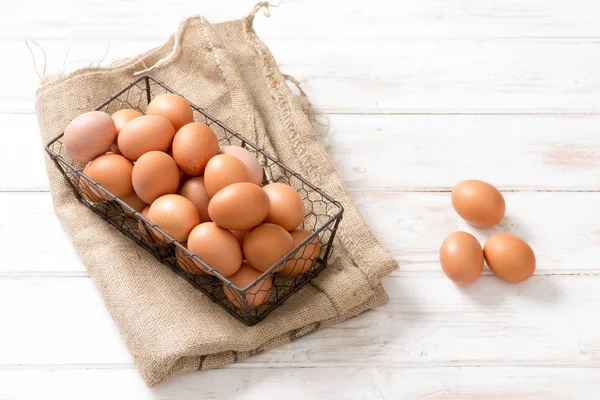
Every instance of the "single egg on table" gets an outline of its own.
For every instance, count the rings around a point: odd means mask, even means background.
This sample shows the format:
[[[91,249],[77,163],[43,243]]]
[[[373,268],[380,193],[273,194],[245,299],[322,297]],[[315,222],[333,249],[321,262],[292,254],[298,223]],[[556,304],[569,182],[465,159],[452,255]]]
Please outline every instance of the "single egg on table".
[[[241,309],[245,308],[246,303],[250,308],[255,308],[261,305],[268,297],[271,291],[273,285],[273,281],[271,277],[265,277],[245,293],[245,303],[240,293],[224,285],[224,292],[229,301],[236,307]],[[238,288],[243,289],[247,287],[258,279],[262,273],[251,267],[248,263],[244,262],[238,272],[228,278],[231,283],[235,284]]]
[[[215,194],[210,200],[208,207],[208,212],[212,221],[224,228],[231,230],[237,230],[246,231],[262,223],[269,211],[269,198],[262,188],[252,183],[244,182],[240,182],[226,186]]]
[[[244,163],[250,172],[253,183],[259,186],[263,185],[262,184],[263,176],[263,169],[259,161],[255,155],[251,152],[244,148],[240,146],[224,146],[219,149],[219,154],[227,154],[237,158]]]
[[[283,275],[292,276],[304,273],[310,270],[321,251],[321,247],[318,235],[317,235],[293,254],[289,260],[285,262],[283,269],[280,271]],[[298,245],[312,234],[309,230],[297,229],[296,230],[289,232],[294,241],[294,247]]]
[[[290,233],[280,226],[269,223],[264,223],[249,231],[244,238],[243,247],[243,253],[246,259],[251,266],[256,269],[263,272],[270,268],[284,256],[294,248],[294,240]],[[277,271],[281,271],[285,264],[281,264]]]
[[[191,176],[200,176],[204,171],[208,162],[213,156],[217,155],[219,150],[217,137],[211,129],[207,125],[200,123],[193,122],[185,125],[177,131],[173,140],[172,147],[173,157],[182,171]]]
[[[458,231],[452,233],[445,238],[440,247],[439,254],[439,258],[442,269],[446,276],[455,283],[461,285],[469,284],[475,281],[480,275],[482,271],[484,262],[484,256],[482,248],[478,240],[472,235],[466,232]]]
[[[291,231],[297,228],[303,221],[305,214],[305,207],[302,199],[298,192],[287,184],[275,182],[267,185],[263,188],[269,197],[270,203],[269,212],[264,222],[276,224],[282,227],[287,231]]]
[[[211,198],[220,190],[232,184],[240,182],[251,182],[251,178],[250,173],[245,164],[238,159],[232,156],[224,154],[218,154],[210,159],[207,164],[204,172],[205,184],[208,193]]]
[[[132,175],[132,181],[135,191],[140,198],[148,204],[152,204],[156,199],[165,194],[173,194],[177,192],[179,185],[179,171],[175,162],[168,154],[160,151],[151,151],[144,154],[138,159],[133,168]]]
[[[97,183],[116,197],[123,198],[130,196],[133,192],[132,178],[133,165],[130,161],[121,155],[113,154],[106,154],[98,157],[86,165],[83,171],[84,174]],[[89,201],[94,202],[105,200],[108,197],[100,190],[83,178],[80,179],[82,196]]]
[[[137,160],[144,154],[151,151],[158,151],[167,152],[171,146],[175,134],[175,130],[172,124],[166,119],[162,117],[154,115],[145,115],[136,118],[130,121],[123,127],[118,136],[118,147],[122,155],[133,161]]]
[[[189,235],[187,245],[189,250],[214,270],[223,276],[228,277],[234,274],[240,269],[242,261],[242,250],[236,237],[230,231],[218,226],[213,222],[205,222],[196,226]]]
[[[114,122],[110,115],[100,111],[92,111],[80,115],[71,121],[64,131],[63,142],[64,148],[68,156],[76,161],[83,162],[88,162],[108,151],[113,143],[117,134]]]
[[[506,282],[515,283],[524,281],[533,275],[536,267],[536,257],[531,247],[522,239],[514,235],[506,233],[498,233],[491,236],[484,245],[484,254],[486,262],[491,271],[498,277]]]
[[[484,228],[491,227],[497,224],[501,221],[505,214],[506,207],[504,198],[500,192],[493,186],[486,182],[478,180],[464,180],[455,185],[452,191],[451,198],[452,204],[457,213],[466,221],[473,226]]]
[[[147,106],[146,115],[155,115],[163,117],[169,120],[174,127],[176,131],[187,124],[193,122],[193,111],[189,103],[181,96],[171,93],[165,93],[156,96]]]

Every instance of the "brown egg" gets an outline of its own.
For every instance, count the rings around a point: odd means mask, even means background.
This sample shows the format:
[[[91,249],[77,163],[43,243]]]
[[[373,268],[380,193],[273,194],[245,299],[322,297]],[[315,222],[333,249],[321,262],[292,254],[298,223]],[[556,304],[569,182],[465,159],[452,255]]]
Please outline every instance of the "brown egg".
[[[121,198],[121,200],[135,210],[139,212],[140,212],[148,205],[142,200],[139,197],[134,191],[132,194],[126,197]],[[128,212],[128,209],[124,211]]]
[[[216,135],[213,132],[207,125],[193,122],[183,126],[182,128],[178,130],[174,138],[172,147],[173,157],[182,171],[191,176],[197,176],[203,173],[207,164],[212,157],[218,154],[219,149]]]
[[[517,236],[505,233],[498,233],[491,236],[484,245],[484,253],[486,262],[494,274],[504,281],[512,283],[516,283],[524,281],[534,274],[536,266],[536,257],[531,247],[524,241]]]
[[[146,112],[147,115],[157,115],[165,118],[169,120],[175,128],[176,131],[185,125],[193,121],[193,112],[189,103],[181,96],[171,93],[165,93],[155,97],[148,106]]]
[[[243,246],[243,253],[246,259],[251,266],[256,269],[263,272],[269,269],[285,255],[293,249],[294,245],[294,240],[288,231],[280,226],[274,224],[266,223],[258,226],[247,233],[244,239]],[[278,271],[284,268],[283,263],[278,269]]]
[[[215,194],[210,201],[208,205],[208,212],[212,220],[220,226],[227,229],[234,230],[248,230],[260,224],[265,218],[269,211],[269,198],[262,188],[252,183],[244,182],[240,182],[226,186]]]
[[[180,242],[186,241],[192,229],[200,223],[200,218],[197,209],[191,201],[182,196],[174,194],[167,194],[156,199],[150,206],[148,213],[148,219],[155,224],[172,238]]]
[[[282,183],[272,183],[267,185],[263,188],[270,200],[270,210],[264,222],[273,223],[279,225],[288,231],[296,229],[303,221],[305,214],[305,209],[303,201],[299,194],[289,185]]]
[[[88,164],[82,172],[115,196],[121,198],[127,197],[133,193],[133,188],[131,180],[133,165],[130,161],[121,155],[113,154],[106,154],[98,157]],[[95,202],[103,200],[106,196],[99,190],[94,188],[91,184],[87,186],[87,181],[85,181],[85,186],[82,190],[83,197],[90,201]]]
[[[213,197],[218,191],[231,184],[241,182],[251,182],[250,172],[243,162],[232,156],[223,154],[219,154],[211,158],[207,164],[204,174],[206,188],[210,197]]]
[[[243,246],[243,241],[247,233],[247,230],[231,230],[231,232],[235,235],[238,240],[240,244],[240,246]]]
[[[150,237],[147,233],[144,224],[141,220],[138,220],[138,228],[141,237],[145,242],[158,244],[160,248],[161,247],[167,245],[167,244],[161,242],[160,236],[162,237],[154,228],[147,224],[148,232],[150,233]],[[140,212],[144,217],[148,219],[148,214],[150,206],[148,205]]]
[[[203,266],[186,253],[177,246],[175,248],[175,254],[177,263],[182,270],[189,273],[196,275],[203,275],[206,273]],[[180,244],[187,249],[187,242],[183,243]]]
[[[144,202],[150,204],[162,195],[176,193],[179,185],[179,171],[175,162],[168,154],[158,151],[151,151],[142,155],[135,164],[133,168],[132,180],[135,191]]]
[[[92,111],[80,115],[71,121],[64,131],[63,142],[64,148],[68,156],[76,161],[83,162],[88,162],[108,151],[113,143],[116,136],[116,127],[110,115],[99,111]]]
[[[219,153],[222,154],[227,154],[237,158],[245,164],[249,171],[252,179],[252,183],[253,183],[261,187],[263,178],[263,169],[259,162],[257,158],[253,153],[242,147],[238,146],[225,146],[220,148]]]
[[[142,116],[143,114],[133,109],[121,109],[112,114],[112,118],[115,124],[116,130],[116,136],[114,140],[113,146],[115,150],[118,150],[118,136],[123,127],[129,122],[133,119]]]
[[[254,309],[264,303],[271,291],[273,283],[272,277],[265,277],[245,293],[245,301],[242,300],[242,295],[238,292],[225,286],[223,287],[225,295],[234,306],[243,310],[247,306]],[[254,269],[248,264],[244,262],[238,272],[229,277],[230,282],[236,285],[238,288],[243,289],[256,281],[262,273]]]
[[[137,160],[142,154],[152,151],[160,151],[165,152],[169,150],[175,134],[173,126],[168,120],[162,117],[153,115],[144,115],[136,118],[127,123],[120,132],[118,138],[118,148],[124,156],[133,161]]]
[[[242,252],[237,239],[230,231],[219,227],[214,222],[205,222],[195,227],[190,234],[188,238],[188,249],[221,275],[225,277],[231,276],[240,269],[242,261]]]
[[[211,221],[208,211],[209,197],[204,182],[204,177],[200,176],[196,177],[190,178],[181,186],[180,195],[184,196],[194,203],[199,212],[202,223]]]
[[[290,276],[294,276],[309,271],[312,266],[319,255],[321,250],[321,247],[318,236],[316,236],[294,253],[294,255],[285,263],[281,273]],[[312,232],[306,230],[299,229],[289,232],[294,240],[294,247],[298,245],[309,236]]]
[[[440,247],[439,254],[440,263],[443,271],[450,280],[457,284],[462,285],[470,284],[480,276],[484,262],[483,251],[480,244],[476,238],[467,232],[458,231],[452,233],[445,238]]]
[[[499,223],[504,216],[505,212],[505,201],[501,193],[493,186],[489,183],[477,180],[466,180],[460,182],[453,187],[451,198],[453,207],[460,216],[471,225],[484,228],[491,227]]]

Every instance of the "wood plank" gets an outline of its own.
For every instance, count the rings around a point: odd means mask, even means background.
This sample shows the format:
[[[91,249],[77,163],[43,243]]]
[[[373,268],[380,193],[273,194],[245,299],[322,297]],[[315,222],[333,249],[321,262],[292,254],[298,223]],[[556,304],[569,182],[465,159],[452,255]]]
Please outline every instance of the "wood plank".
[[[497,39],[491,40],[463,39],[436,39],[380,41],[370,40],[319,41],[271,40],[265,41],[278,61],[282,71],[298,79],[319,113],[363,113],[392,114],[435,113],[597,113],[600,109],[600,100],[597,95],[600,72],[596,67],[600,62],[600,38],[579,40],[559,39]],[[22,41],[3,41],[3,48],[13,56],[14,62],[3,64],[1,73],[0,113],[32,113],[34,109],[35,90],[39,84],[32,68],[31,56]],[[79,66],[100,62],[106,49],[106,40],[87,41],[81,40],[72,42],[65,70],[70,71]],[[158,40],[150,41],[114,40],[111,44],[111,51],[105,62],[128,56],[133,56],[162,42]],[[40,41],[49,55],[49,71],[57,72],[62,66],[67,46],[66,41]]]
[[[355,190],[415,191],[448,190],[458,181],[468,178],[478,178],[488,180],[504,190],[598,190],[600,179],[600,115],[525,116],[489,115],[333,115],[329,117],[333,130],[325,140],[327,151],[348,188]],[[7,132],[11,132],[11,150],[0,157],[0,171],[12,171],[0,177],[0,191],[48,190],[48,186],[42,154],[42,147],[36,117],[32,115],[0,115],[0,126]]]
[[[438,248],[445,236],[454,230],[465,230],[471,232],[483,242],[494,232],[502,231],[513,233],[527,240],[536,252],[538,264],[536,274],[541,275],[570,274],[600,274],[597,249],[600,244],[600,232],[596,224],[600,217],[600,193],[517,192],[505,194],[508,207],[507,215],[498,227],[487,230],[471,228],[454,212],[451,206],[448,193],[387,193],[353,192],[352,196],[375,235],[399,262],[402,268],[393,274],[400,276],[410,275],[443,276],[438,261]],[[85,270],[53,211],[50,195],[46,193],[1,193],[0,198],[0,240],[10,251],[0,251],[0,276],[20,277],[25,276],[86,276]],[[486,268],[483,274],[491,274]]]
[[[188,373],[155,389],[147,389],[134,369],[72,369],[0,370],[3,398],[20,399],[33,399],[48,398],[100,400],[122,398],[141,400],[148,399],[220,399],[253,400],[261,397],[272,398],[329,400],[372,399],[409,399],[422,400],[434,398],[448,400],[483,399],[533,399],[556,400],[587,398],[595,391],[600,372],[591,368],[543,368],[527,367],[461,368],[457,367],[439,368],[399,368],[373,367],[310,368],[270,368],[228,369]]]
[[[567,2],[548,2],[543,0],[476,2],[468,0],[429,0],[394,2],[383,0],[374,0],[366,4],[358,0],[345,1],[343,7],[336,3],[316,0],[283,1],[280,7],[270,9],[274,18],[266,19],[261,14],[256,23],[265,37],[280,37],[292,39],[303,37],[318,40],[363,39],[420,39],[426,37],[479,37],[581,37],[600,36],[594,0],[575,0]],[[161,2],[145,2],[143,6],[134,2],[120,2],[116,0],[89,0],[83,3],[75,0],[62,0],[58,6],[42,3],[30,8],[23,2],[10,2],[4,6],[0,21],[0,39],[20,39],[23,35],[36,39],[67,39],[108,37],[114,39],[163,38],[171,33],[179,20],[189,15],[202,14],[211,21],[217,21],[240,18],[248,13],[255,4],[255,0],[230,0],[226,8],[217,2],[171,2],[167,8]]]
[[[441,277],[392,277],[383,282],[391,298],[387,305],[289,344],[249,359],[239,365],[282,366],[319,366],[342,367],[395,366],[405,368],[429,366],[577,366],[600,367],[600,315],[596,312],[600,306],[600,276],[535,276],[525,283],[517,285],[506,284],[491,276],[485,276],[467,288],[460,288]],[[131,364],[131,359],[89,278],[42,278],[8,279],[0,279],[0,303],[19,306],[3,307],[1,313],[3,328],[0,332],[0,364],[5,369],[18,365],[95,364]]]

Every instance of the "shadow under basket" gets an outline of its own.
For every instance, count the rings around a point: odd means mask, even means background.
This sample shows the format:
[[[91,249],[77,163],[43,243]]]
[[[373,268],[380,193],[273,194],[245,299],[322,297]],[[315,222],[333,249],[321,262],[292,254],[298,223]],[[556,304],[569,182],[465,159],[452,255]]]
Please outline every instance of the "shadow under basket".
[[[234,145],[241,146],[254,153],[263,166],[264,176],[263,184],[278,182],[289,184],[299,193],[303,200],[306,212],[300,228],[310,231],[310,235],[286,255],[246,287],[240,288],[221,275],[143,216],[83,173],[84,164],[73,160],[65,153],[62,133],[47,144],[46,150],[69,184],[78,200],[149,252],[158,260],[169,267],[246,325],[255,325],[318,274],[327,264],[335,234],[343,213],[341,204],[270,155],[202,110],[191,103],[195,121],[207,124],[217,136],[220,146]],[[129,108],[145,113],[148,103],[157,95],[168,92],[177,93],[163,83],[145,74],[111,97],[96,109],[111,114],[123,108]],[[292,273],[287,275],[277,272],[283,266]],[[293,273],[297,271],[304,271],[298,274]]]

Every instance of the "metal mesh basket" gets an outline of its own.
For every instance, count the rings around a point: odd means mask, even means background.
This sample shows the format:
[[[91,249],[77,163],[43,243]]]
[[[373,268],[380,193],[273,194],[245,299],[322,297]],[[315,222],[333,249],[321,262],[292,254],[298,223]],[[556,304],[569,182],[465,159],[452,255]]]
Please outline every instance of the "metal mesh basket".
[[[106,190],[83,173],[84,164],[72,160],[65,152],[61,134],[47,144],[46,150],[80,201],[180,275],[243,323],[253,326],[319,273],[326,265],[331,252],[334,237],[343,213],[342,205],[264,151],[208,114],[202,109],[192,104],[195,121],[208,124],[217,136],[220,146],[229,145],[242,146],[256,155],[264,169],[264,183],[282,182],[294,187],[303,199],[306,211],[301,228],[312,232],[308,237],[270,268],[255,279],[247,287],[238,287],[190,252],[184,245],[174,240],[138,212]],[[106,101],[96,109],[111,114],[122,108],[130,108],[145,113],[148,103],[158,94],[168,92],[177,93],[166,85],[150,76],[142,76]],[[288,274],[278,272],[283,266]],[[294,276],[294,271],[303,271]]]

